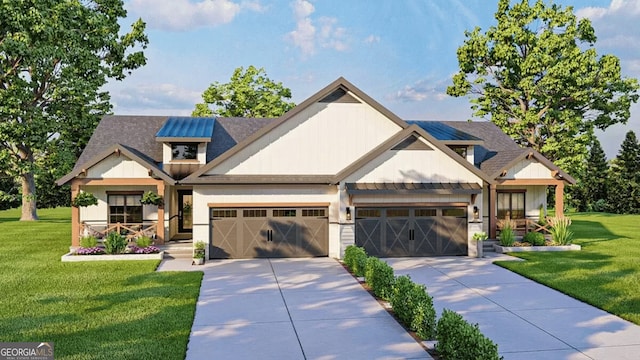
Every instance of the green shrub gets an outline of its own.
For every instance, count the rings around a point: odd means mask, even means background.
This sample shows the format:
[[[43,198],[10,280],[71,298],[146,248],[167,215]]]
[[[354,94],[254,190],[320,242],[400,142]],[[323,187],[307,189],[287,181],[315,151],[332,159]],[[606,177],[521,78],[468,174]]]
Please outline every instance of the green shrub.
[[[501,228],[499,238],[501,246],[512,246],[515,240],[515,236],[514,229],[517,226],[513,220],[506,219],[504,220],[500,220],[497,225]]]
[[[81,248],[92,248],[97,246],[97,240],[95,236],[85,236],[80,239],[79,244]]]
[[[389,300],[395,314],[402,323],[409,327],[412,320],[412,311],[413,305],[411,302],[411,294],[414,284],[408,275],[404,275],[396,278],[394,283],[392,295]]]
[[[418,337],[424,340],[429,340],[435,338],[436,326],[436,314],[432,297],[428,295],[426,288],[422,285],[413,291],[416,291],[416,296],[414,297],[415,305],[413,311],[413,317],[410,328],[415,331]]]
[[[571,225],[571,219],[567,217],[554,217],[549,219],[549,223],[551,227],[550,231],[551,233],[553,242],[559,245],[567,245],[571,244],[574,235],[572,231],[569,230],[569,226]]]
[[[435,333],[436,319],[436,315],[432,299],[428,294],[424,285],[417,284],[412,281],[408,275],[396,277],[393,288],[393,292],[390,301],[395,314],[404,325],[411,330],[416,332],[417,336],[423,339],[433,339]]]
[[[462,316],[450,310],[445,309],[437,324],[436,340],[437,340],[436,350],[440,358],[445,359],[467,360],[486,359],[503,359],[499,356],[497,345],[483,335],[480,331],[477,324],[472,325],[465,321]]]
[[[366,283],[370,286],[375,295],[385,300],[389,300],[393,292],[393,285],[395,281],[393,268],[383,261],[374,257],[369,257],[366,262],[365,279]]]
[[[545,238],[543,234],[538,232],[527,232],[523,238],[523,241],[530,243],[533,246],[541,246],[545,245]]]
[[[119,254],[123,253],[127,245],[127,241],[125,236],[123,236],[116,232],[110,232],[104,241],[105,251],[108,254]]]
[[[343,260],[345,264],[354,275],[360,277],[364,276],[366,267],[367,257],[366,251],[362,248],[354,245],[349,245],[345,250],[345,254]]]
[[[146,236],[139,237],[141,238],[136,239],[136,245],[141,248],[145,248],[149,246],[153,243],[153,240],[150,238]]]

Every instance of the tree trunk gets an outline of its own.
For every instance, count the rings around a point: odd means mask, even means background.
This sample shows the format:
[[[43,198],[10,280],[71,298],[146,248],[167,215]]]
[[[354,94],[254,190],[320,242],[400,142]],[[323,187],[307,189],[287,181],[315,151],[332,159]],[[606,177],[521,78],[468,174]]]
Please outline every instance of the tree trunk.
[[[38,220],[37,210],[36,203],[36,191],[35,180],[33,172],[29,172],[21,175],[22,191],[22,211],[20,221],[33,221]]]

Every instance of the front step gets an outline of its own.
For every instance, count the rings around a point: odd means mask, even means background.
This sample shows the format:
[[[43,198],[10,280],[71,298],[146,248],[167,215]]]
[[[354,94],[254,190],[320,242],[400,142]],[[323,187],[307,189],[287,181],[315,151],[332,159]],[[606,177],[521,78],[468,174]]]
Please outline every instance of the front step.
[[[191,259],[193,256],[193,250],[192,241],[186,242],[170,242],[166,244],[159,246],[160,249],[165,252],[164,257],[172,259]]]
[[[483,252],[486,253],[491,252],[495,252],[494,244],[498,244],[499,243],[498,240],[487,240],[483,241]]]

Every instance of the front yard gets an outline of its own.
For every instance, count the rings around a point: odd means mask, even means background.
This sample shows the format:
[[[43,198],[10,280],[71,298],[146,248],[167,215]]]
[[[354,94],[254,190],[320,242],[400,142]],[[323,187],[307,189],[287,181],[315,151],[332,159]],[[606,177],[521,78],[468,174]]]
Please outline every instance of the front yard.
[[[575,234],[574,243],[582,246],[582,251],[570,252],[536,253],[513,253],[527,262],[495,262],[499,265],[588,303],[640,325],[640,215],[618,215],[595,213],[581,213],[579,214],[569,214],[573,221],[571,229]]]
[[[201,272],[155,273],[158,261],[66,263],[60,262],[60,256],[68,251],[70,235],[70,208],[38,210],[42,220],[32,223],[20,223],[18,210],[0,211],[0,338],[0,342],[45,341],[55,342],[55,359],[184,359],[202,276]]]

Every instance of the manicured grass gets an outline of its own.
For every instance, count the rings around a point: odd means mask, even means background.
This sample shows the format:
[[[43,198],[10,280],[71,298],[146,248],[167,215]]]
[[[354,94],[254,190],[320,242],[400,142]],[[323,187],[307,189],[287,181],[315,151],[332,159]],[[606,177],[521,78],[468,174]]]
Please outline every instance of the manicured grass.
[[[54,341],[56,359],[184,359],[202,276],[201,272],[178,273],[158,273],[154,271],[159,261],[132,261],[61,263],[60,256],[68,251],[70,243],[70,208],[39,210],[40,222],[20,223],[18,210],[0,211],[0,342],[33,341]]]
[[[569,215],[573,221],[571,229],[575,234],[574,243],[582,246],[582,251],[543,253],[514,253],[512,255],[528,260],[524,262],[495,262],[499,265],[556,289],[573,297],[605,310],[640,325],[640,235],[638,224],[640,224],[640,215],[618,215],[599,213],[578,213]]]

